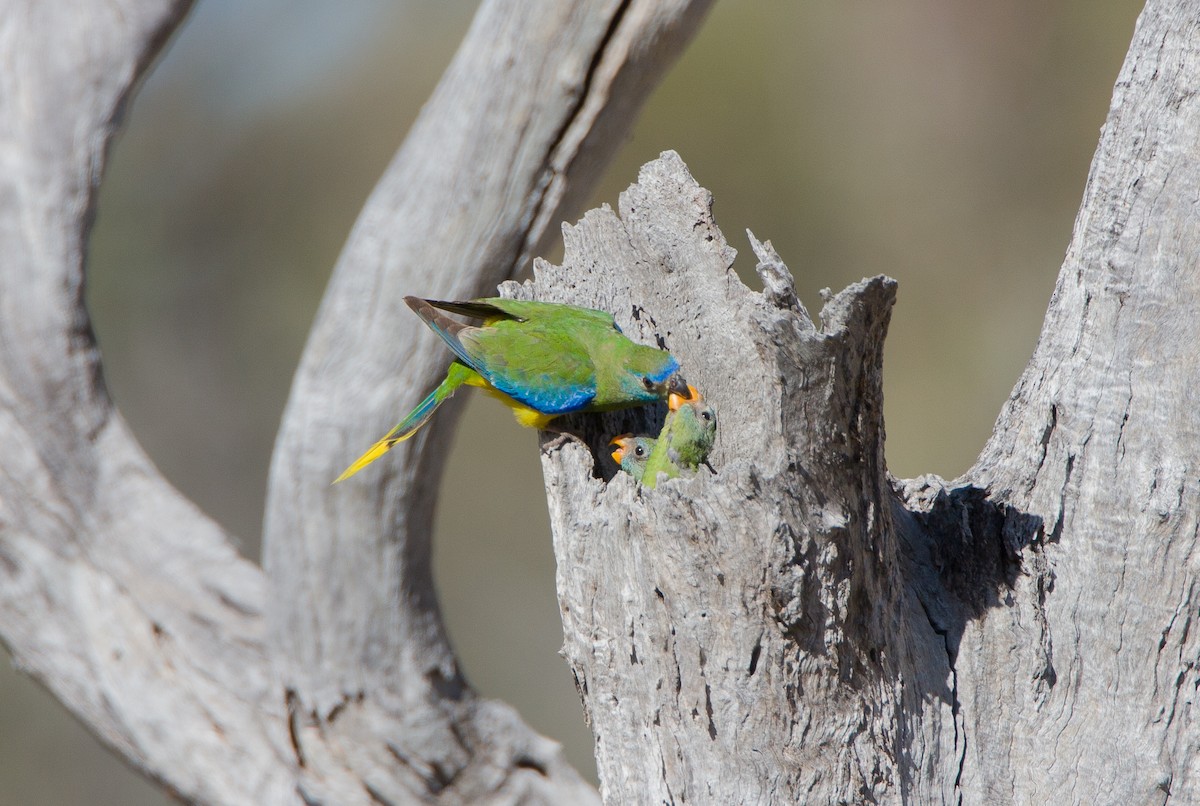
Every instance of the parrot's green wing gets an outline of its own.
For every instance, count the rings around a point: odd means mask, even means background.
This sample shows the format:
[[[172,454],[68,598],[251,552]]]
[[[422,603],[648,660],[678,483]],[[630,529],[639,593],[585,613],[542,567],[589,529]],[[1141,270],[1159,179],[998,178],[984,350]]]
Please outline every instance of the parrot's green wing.
[[[552,414],[568,413],[585,408],[596,396],[596,373],[590,356],[569,333],[526,326],[505,327],[506,321],[492,327],[469,330],[460,334],[460,342],[472,365],[494,387],[515,399],[541,412]]]
[[[557,319],[543,315],[539,321],[517,318],[520,312],[528,313],[527,305],[546,306],[550,304],[502,300],[477,301],[462,303],[433,302],[409,296],[405,301],[443,340],[463,363],[475,370],[495,389],[544,414],[563,414],[585,408],[596,395],[596,374],[590,356],[577,337],[571,318]],[[491,323],[481,327],[469,326],[445,316],[438,309],[484,318]],[[519,303],[522,307],[507,312],[494,303]],[[596,317],[587,317],[585,321],[595,327]],[[581,310],[570,306],[551,306]]]

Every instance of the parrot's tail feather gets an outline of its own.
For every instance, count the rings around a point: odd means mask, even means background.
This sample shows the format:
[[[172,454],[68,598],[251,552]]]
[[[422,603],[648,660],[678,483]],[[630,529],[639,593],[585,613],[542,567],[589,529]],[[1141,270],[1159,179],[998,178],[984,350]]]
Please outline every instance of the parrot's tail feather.
[[[457,301],[447,301],[406,297],[406,301],[410,308],[417,312],[420,303],[449,312],[461,315],[484,320],[485,325],[506,319],[513,319],[524,321],[522,318],[495,305],[481,300]],[[423,318],[427,316],[418,312]]]
[[[349,478],[381,456],[400,440],[387,437],[376,443],[336,478],[333,483],[336,484]]]
[[[459,339],[459,334],[470,327],[441,313],[434,305],[437,301],[429,301],[410,296],[405,298],[407,304],[444,342],[455,354],[459,360],[468,365],[475,366],[475,361],[466,351]]]
[[[349,478],[380,457],[395,445],[408,439],[420,429],[429,419],[437,408],[447,399],[452,396],[458,387],[478,377],[477,373],[462,364],[453,362],[444,381],[437,387],[411,412],[384,437],[377,442],[343,472],[333,483],[336,484]]]

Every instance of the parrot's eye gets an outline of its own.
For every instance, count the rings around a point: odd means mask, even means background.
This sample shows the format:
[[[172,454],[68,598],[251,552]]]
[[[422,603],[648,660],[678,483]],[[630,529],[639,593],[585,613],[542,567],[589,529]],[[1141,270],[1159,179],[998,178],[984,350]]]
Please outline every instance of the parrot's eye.
[[[636,457],[640,457],[644,456],[646,451],[644,447],[640,445],[637,445],[634,450]]]
[[[644,376],[642,379],[642,384],[646,390],[650,391],[654,389],[655,385],[652,379]]]
[[[706,421],[712,421],[712,414],[710,411],[706,410],[701,412],[701,417]]]

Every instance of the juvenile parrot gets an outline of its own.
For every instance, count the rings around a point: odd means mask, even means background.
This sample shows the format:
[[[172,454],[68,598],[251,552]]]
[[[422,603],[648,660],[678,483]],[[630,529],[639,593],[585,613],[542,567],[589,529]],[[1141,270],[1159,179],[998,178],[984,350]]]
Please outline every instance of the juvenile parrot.
[[[631,475],[637,481],[641,483],[647,462],[656,442],[654,438],[646,436],[635,436],[631,434],[625,434],[612,439],[609,444],[616,446],[611,453],[613,460],[619,465],[621,470]]]
[[[621,468],[649,489],[656,486],[659,473],[666,473],[668,479],[680,476],[681,469],[693,470],[706,460],[715,440],[717,423],[715,410],[706,402],[694,387],[688,386],[688,397],[673,393],[669,397],[670,410],[658,439],[645,436],[622,435],[611,440],[610,444],[616,446],[611,455]]]
[[[681,469],[693,470],[706,461],[715,441],[717,426],[716,412],[703,398],[693,386],[688,386],[688,397],[672,393],[669,402],[670,411],[643,469],[642,484],[650,489],[656,486],[659,473],[666,472],[668,479],[677,477]]]
[[[427,300],[409,296],[404,300],[455,354],[444,380],[416,408],[340,475],[335,483],[347,479],[417,431],[446,399],[462,385],[479,387],[512,408],[520,425],[545,429],[553,417],[576,412],[596,412],[650,404],[674,394],[687,395],[687,383],[679,374],[679,364],[669,352],[635,343],[623,335],[611,314],[598,310],[562,304],[495,298],[456,302]],[[483,320],[481,326],[470,326],[445,315],[443,311]]]

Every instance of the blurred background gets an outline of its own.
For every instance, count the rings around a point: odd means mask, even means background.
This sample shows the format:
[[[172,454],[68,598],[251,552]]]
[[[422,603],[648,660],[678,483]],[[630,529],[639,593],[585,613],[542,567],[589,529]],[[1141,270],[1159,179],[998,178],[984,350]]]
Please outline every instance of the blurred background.
[[[757,289],[745,228],[776,245],[812,314],[820,309],[819,291],[885,272],[901,283],[885,357],[888,466],[899,476],[960,474],[972,463],[1034,345],[1071,229],[1114,81],[1129,43],[1141,0],[1000,0],[976,4],[923,0],[895,3],[718,1],[695,42],[655,93],[590,206],[615,200],[644,163],[668,148],[678,150],[699,182],[714,192],[716,220],[739,253],[737,269]],[[290,381],[326,279],[360,207],[459,43],[477,3],[380,0],[335,4],[307,0],[202,0],[136,97],[109,166],[92,243],[88,296],[112,394],[153,459],[176,485],[241,539],[245,554],[256,558],[268,459]],[[571,761],[594,777],[590,738],[560,647],[554,571],[535,434],[518,428],[506,410],[477,395],[468,406],[447,472],[435,539],[436,573],[449,629],[470,680],[484,694],[514,703],[532,726],[562,742]],[[171,801],[99,746],[54,700],[14,669],[6,654],[0,663],[0,804],[163,804]]]

